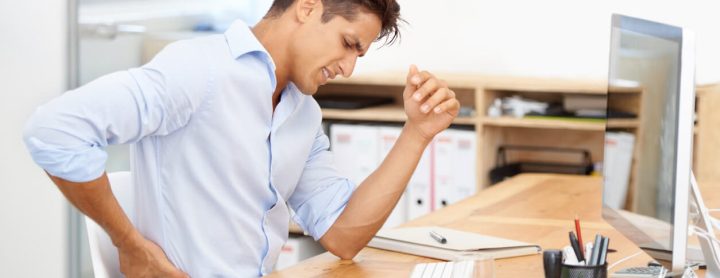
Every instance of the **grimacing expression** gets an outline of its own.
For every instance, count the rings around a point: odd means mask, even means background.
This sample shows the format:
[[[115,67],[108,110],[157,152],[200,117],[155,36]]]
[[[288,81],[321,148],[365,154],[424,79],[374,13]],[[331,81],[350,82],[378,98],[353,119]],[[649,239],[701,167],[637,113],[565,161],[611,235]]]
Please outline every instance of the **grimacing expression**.
[[[379,35],[381,28],[381,22],[378,16],[360,9],[353,20],[349,21],[341,16],[335,16],[324,24],[321,20],[322,8],[314,8],[294,35],[291,56],[296,58],[290,63],[290,79],[304,94],[311,95],[317,92],[319,86],[323,85],[338,75],[345,77],[350,77],[354,69],[358,57],[362,57],[367,51],[371,44]]]

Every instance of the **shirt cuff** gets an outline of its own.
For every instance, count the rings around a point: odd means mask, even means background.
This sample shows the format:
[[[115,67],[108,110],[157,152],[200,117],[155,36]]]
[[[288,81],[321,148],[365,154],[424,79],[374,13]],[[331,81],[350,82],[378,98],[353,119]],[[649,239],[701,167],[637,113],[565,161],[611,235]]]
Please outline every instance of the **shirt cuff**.
[[[320,240],[329,229],[335,222],[339,216],[344,210],[346,206],[346,203],[339,208],[325,217],[320,220],[312,227],[307,227],[306,232],[316,241]],[[296,216],[296,221],[300,223],[303,221],[298,221]]]
[[[295,214],[293,217],[298,224],[302,227],[305,232],[311,236],[317,241],[324,235],[335,222],[339,216],[344,210],[354,190],[354,185],[346,179],[342,179],[340,183],[337,183],[323,190],[311,200],[303,205]],[[336,190],[327,190],[331,188]]]
[[[107,153],[101,148],[97,146],[90,146],[79,148],[66,149],[60,148],[55,148],[44,143],[37,138],[31,137],[25,139],[27,147],[34,161],[41,167],[51,175],[72,182],[86,182],[94,180],[101,176],[105,170],[105,165],[107,158]]]

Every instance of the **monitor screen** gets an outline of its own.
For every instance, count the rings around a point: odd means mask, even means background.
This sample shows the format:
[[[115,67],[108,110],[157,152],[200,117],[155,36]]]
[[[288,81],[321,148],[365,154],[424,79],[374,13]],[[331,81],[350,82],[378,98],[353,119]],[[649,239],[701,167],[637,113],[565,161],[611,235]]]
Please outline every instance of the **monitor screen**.
[[[687,225],[687,216],[682,217],[676,224],[677,210],[687,211],[687,194],[675,194],[678,189],[687,191],[688,185],[676,182],[689,176],[689,157],[691,147],[682,135],[689,123],[685,122],[687,110],[680,105],[686,101],[682,98],[683,42],[681,28],[624,16],[614,15],[612,28],[608,84],[608,125],[606,130],[603,198],[603,218],[643,249],[658,259],[671,259],[672,251],[681,243],[684,249],[685,242],[676,242],[674,224]],[[618,119],[628,120],[630,124],[619,127],[610,123]],[[670,256],[654,256],[657,252],[670,254]]]

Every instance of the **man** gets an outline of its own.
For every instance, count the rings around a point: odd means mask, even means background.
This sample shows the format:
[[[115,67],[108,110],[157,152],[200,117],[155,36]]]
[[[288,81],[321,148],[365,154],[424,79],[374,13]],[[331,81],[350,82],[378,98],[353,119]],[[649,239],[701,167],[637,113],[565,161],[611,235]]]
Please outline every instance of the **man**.
[[[110,74],[63,95],[38,109],[27,125],[24,139],[35,161],[42,166],[69,201],[105,229],[119,250],[121,269],[128,277],[230,277],[263,275],[271,271],[288,234],[288,204],[296,213],[294,220],[329,251],[343,259],[351,259],[363,248],[385,221],[400,197],[423,151],[434,135],[446,128],[457,114],[459,104],[445,83],[429,73],[410,68],[404,93],[404,105],[408,119],[396,144],[379,168],[356,188],[333,169],[327,136],[322,133],[320,109],[311,96],[323,84],[337,75],[350,77],[358,57],[362,57],[375,39],[396,38],[399,7],[395,0],[276,0],[265,18],[252,28],[238,21],[223,34],[173,43],[142,67]],[[131,160],[137,219],[128,219],[112,194],[104,168],[106,158],[105,145],[133,143]]]

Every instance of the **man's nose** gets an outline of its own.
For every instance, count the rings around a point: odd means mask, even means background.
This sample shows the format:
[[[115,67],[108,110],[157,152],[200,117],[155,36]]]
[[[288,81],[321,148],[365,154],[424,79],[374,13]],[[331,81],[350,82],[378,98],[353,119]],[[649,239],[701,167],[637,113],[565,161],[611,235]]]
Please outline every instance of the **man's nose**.
[[[357,59],[357,55],[353,54],[349,54],[342,60],[341,60],[339,64],[342,76],[346,78],[348,78],[351,76],[355,66]]]

